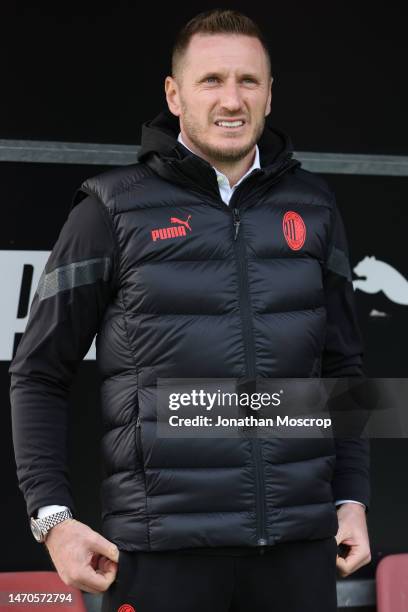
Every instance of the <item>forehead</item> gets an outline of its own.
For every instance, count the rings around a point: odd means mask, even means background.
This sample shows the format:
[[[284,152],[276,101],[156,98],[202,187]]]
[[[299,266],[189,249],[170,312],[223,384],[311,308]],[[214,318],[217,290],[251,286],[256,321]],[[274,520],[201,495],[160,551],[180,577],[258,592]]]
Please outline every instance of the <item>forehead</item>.
[[[267,63],[264,49],[260,41],[255,37],[237,34],[195,34],[191,39],[185,55],[185,69],[223,70],[246,70],[251,69],[260,72],[267,69]]]

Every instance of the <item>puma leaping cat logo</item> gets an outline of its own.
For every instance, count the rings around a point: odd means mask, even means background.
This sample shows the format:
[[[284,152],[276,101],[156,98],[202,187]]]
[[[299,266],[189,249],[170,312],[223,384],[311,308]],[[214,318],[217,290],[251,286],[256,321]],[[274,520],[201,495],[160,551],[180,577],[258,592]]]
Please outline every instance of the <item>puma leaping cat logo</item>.
[[[398,271],[386,262],[379,260],[374,256],[367,256],[359,262],[353,270],[357,275],[365,278],[353,280],[353,287],[370,294],[378,293],[379,291],[383,291],[387,298],[398,304],[404,305],[408,305],[408,280]]]
[[[182,220],[177,217],[171,217],[170,220],[171,223],[176,223],[184,225],[186,227],[191,231],[191,228],[189,224],[189,221],[191,217],[191,214],[188,216],[186,221]]]

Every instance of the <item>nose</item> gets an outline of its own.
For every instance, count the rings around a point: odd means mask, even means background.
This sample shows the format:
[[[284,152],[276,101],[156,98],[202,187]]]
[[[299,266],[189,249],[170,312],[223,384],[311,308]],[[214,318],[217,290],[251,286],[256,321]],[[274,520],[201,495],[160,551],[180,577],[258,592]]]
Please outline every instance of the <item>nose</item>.
[[[232,112],[239,110],[241,108],[242,104],[241,94],[239,89],[239,85],[234,81],[226,81],[221,90],[221,96],[220,103],[222,107]]]

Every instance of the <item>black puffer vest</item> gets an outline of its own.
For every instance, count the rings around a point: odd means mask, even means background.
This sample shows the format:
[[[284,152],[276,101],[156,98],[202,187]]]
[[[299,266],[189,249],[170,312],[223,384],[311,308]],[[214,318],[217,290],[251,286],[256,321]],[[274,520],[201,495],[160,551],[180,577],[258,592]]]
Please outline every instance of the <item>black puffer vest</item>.
[[[156,437],[156,382],[158,378],[201,378],[306,377],[319,376],[326,321],[323,277],[332,220],[333,197],[324,180],[302,169],[295,159],[288,136],[266,124],[259,146],[261,169],[255,170],[236,188],[228,207],[221,199],[215,173],[211,165],[178,143],[179,121],[167,111],[144,125],[139,163],[106,172],[83,182],[74,204],[87,194],[97,195],[109,211],[117,243],[116,292],[97,337],[97,362],[103,378],[101,397],[105,431],[102,442],[104,477],[102,486],[103,534],[124,550],[153,551],[193,547],[260,546],[290,540],[335,536],[338,525],[331,484],[336,460],[332,439],[187,439],[167,439]]]

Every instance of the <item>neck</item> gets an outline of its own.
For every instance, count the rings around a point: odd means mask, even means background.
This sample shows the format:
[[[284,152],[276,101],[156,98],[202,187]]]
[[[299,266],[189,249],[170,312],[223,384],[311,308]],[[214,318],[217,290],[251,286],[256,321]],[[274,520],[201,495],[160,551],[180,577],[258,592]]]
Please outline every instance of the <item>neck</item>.
[[[181,137],[186,146],[193,152],[200,157],[204,159],[227,177],[230,185],[232,187],[245,175],[254,162],[256,151],[256,146],[254,145],[253,149],[243,158],[239,160],[230,162],[226,161],[221,161],[215,160],[198,149],[181,130]]]
[[[223,173],[228,179],[230,186],[233,187],[248,171],[254,162],[255,158],[255,146],[248,155],[244,158],[238,161],[232,163],[224,162],[210,162],[218,171]]]

